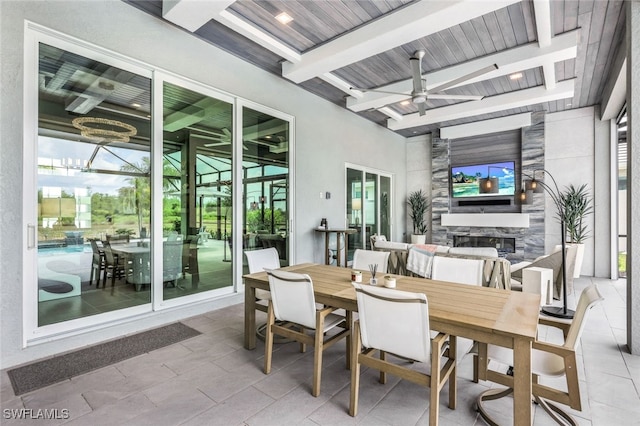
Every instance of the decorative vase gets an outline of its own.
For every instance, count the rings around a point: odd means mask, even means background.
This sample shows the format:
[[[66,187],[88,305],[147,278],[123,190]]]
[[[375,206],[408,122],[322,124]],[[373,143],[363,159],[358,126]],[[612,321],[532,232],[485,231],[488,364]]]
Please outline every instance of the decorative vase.
[[[411,237],[411,243],[414,244],[425,244],[426,240],[426,235],[418,235],[412,234]]]
[[[574,272],[573,276],[574,278],[578,278],[580,277],[581,269],[583,263],[585,246],[584,243],[572,243],[571,245],[576,247],[576,254]]]

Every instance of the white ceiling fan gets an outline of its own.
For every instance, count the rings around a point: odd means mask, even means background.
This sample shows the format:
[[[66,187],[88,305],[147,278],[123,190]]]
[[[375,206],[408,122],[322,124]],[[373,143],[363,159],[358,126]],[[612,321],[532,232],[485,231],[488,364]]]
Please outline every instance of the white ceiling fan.
[[[496,70],[499,67],[495,64],[483,68],[453,80],[434,88],[428,92],[426,88],[426,80],[422,75],[422,67],[421,62],[425,54],[425,50],[417,50],[410,59],[410,63],[412,71],[413,89],[411,93],[411,101],[417,105],[420,117],[426,114],[425,104],[428,100],[435,99],[464,100],[480,100],[485,97],[481,95],[459,95],[440,93],[442,91],[466,81],[489,72]],[[393,92],[381,90],[360,88],[351,87],[351,89],[359,90],[365,92],[371,92],[384,93],[398,95],[406,95],[406,93]]]

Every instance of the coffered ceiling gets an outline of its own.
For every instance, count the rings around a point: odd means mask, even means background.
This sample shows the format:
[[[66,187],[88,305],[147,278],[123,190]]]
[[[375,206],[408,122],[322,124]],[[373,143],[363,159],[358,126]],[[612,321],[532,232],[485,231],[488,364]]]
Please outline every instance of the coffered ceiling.
[[[622,0],[318,0],[202,0],[123,0],[200,38],[336,104],[405,136],[424,134],[442,127],[535,111],[553,112],[599,104],[624,38],[625,10]],[[411,102],[413,84],[410,60],[420,50],[425,51],[421,63],[422,78],[426,81],[425,115],[420,115],[417,103]],[[449,99],[429,99],[429,93],[436,92],[447,95],[477,95],[481,100]],[[497,69],[468,78],[471,73],[495,64]],[[293,19],[284,25],[275,18],[283,12]],[[374,92],[360,89],[371,89],[389,93]]]

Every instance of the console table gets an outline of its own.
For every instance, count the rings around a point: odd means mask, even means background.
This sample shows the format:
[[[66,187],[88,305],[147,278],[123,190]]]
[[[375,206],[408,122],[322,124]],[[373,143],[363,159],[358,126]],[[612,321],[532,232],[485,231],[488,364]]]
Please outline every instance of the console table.
[[[342,235],[344,240],[344,248],[345,252],[344,259],[344,266],[346,267],[348,263],[348,242],[347,235],[352,234],[357,232],[357,230],[352,228],[340,229],[342,228],[315,228],[316,232],[325,233],[325,264],[328,265],[330,264],[329,248],[330,234],[335,232],[336,236],[336,266],[341,266],[340,250],[341,250],[340,236]]]

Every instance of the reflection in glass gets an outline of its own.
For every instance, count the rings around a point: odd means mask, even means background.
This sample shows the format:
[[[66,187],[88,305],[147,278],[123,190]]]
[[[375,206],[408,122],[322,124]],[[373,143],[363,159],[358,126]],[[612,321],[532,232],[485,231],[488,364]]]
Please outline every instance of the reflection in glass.
[[[192,294],[232,286],[232,249],[233,245],[232,212],[232,147],[233,111],[232,104],[170,83],[165,82],[163,88],[163,192],[163,296],[165,300]]]
[[[289,151],[290,131],[289,122],[249,108],[243,108],[243,156],[244,222],[242,236],[243,251],[276,247],[282,267],[289,264],[289,170]]]
[[[148,266],[149,258],[135,252],[148,250],[150,222],[150,79],[122,69],[41,43],[39,49],[38,138],[37,142],[38,160],[37,184],[38,216],[38,325],[41,326],[143,304],[150,303],[150,285],[133,285],[133,273]]]

